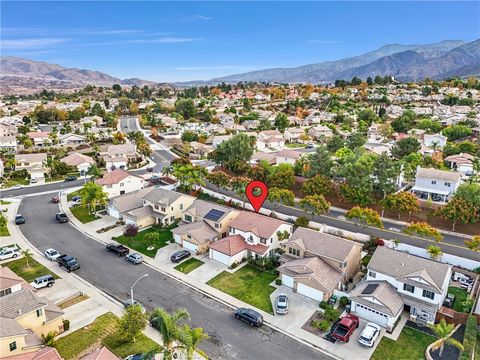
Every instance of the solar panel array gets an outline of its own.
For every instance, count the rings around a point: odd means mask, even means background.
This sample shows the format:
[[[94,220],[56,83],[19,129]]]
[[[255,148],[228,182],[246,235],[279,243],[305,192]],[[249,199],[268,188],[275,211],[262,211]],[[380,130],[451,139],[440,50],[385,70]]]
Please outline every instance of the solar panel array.
[[[212,209],[205,215],[205,219],[210,220],[215,222],[219,220],[225,213],[225,212],[214,209]]]
[[[378,286],[378,284],[368,284],[362,292],[362,294],[371,294],[375,291]]]

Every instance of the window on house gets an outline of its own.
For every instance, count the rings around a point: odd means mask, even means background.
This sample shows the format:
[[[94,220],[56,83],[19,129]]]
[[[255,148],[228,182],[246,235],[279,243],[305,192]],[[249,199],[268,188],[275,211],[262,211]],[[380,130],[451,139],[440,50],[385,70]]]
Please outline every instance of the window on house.
[[[180,210],[183,210],[184,207],[183,204],[180,204]]]
[[[188,239],[191,239],[191,235],[189,233],[187,236]]]
[[[37,317],[38,317],[42,316],[43,312],[43,309],[37,309],[36,312]]]
[[[7,289],[0,291],[0,297],[2,297],[12,293],[12,292],[11,288],[7,288]]]
[[[347,261],[343,261],[345,262],[341,263],[341,268],[345,268],[347,265]]]
[[[231,234],[235,234],[235,229],[234,228],[230,228],[230,232]]]
[[[449,182],[445,182],[444,185],[448,187],[452,186],[451,185],[451,183]]]
[[[158,210],[160,208],[158,207],[160,206],[156,205],[154,206],[155,210]]]
[[[433,179],[431,182],[432,185],[435,185],[436,183],[435,179],[434,181]]]
[[[9,344],[9,347],[10,351],[13,351],[17,349],[16,341],[12,342]]]
[[[217,229],[221,227],[220,224],[216,223],[215,224],[215,228],[217,228]]]
[[[251,242],[253,242],[253,236],[251,235],[250,234],[248,240]]]
[[[124,183],[120,183],[120,187],[124,187],[126,185]]]
[[[192,217],[190,215],[186,215],[184,216],[185,220],[185,221],[192,222]]]
[[[262,238],[260,238],[260,243],[265,244],[266,244],[266,239]]]
[[[171,209],[173,212],[174,209],[172,205]]]
[[[423,290],[422,295],[423,297],[428,298],[433,300],[434,298],[434,292],[432,292],[427,290]]]
[[[107,185],[107,187],[106,185],[107,189],[111,189],[112,187],[112,185]]]
[[[411,285],[407,284],[404,283],[403,288],[403,290],[409,292],[414,293],[415,287]]]
[[[165,207],[161,207],[161,212],[165,212],[166,210],[166,208]]]
[[[369,271],[369,276],[373,278],[376,278],[376,273],[372,271]]]

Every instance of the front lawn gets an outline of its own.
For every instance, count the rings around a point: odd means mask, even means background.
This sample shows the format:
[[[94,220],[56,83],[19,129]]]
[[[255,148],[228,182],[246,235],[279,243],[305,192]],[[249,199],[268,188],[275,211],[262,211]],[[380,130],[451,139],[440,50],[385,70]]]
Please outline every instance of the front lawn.
[[[9,230],[8,230],[7,226],[0,226],[0,237],[3,236],[10,236]]]
[[[426,348],[433,342],[435,341],[435,338],[422,332],[405,326],[397,341],[384,337],[383,336],[375,351],[370,359],[373,360],[397,359],[408,360],[423,360]]]
[[[137,353],[144,353],[156,350],[160,351],[160,346],[152,340],[144,335],[137,338],[135,343],[125,343],[121,337],[116,333],[118,324],[118,319],[113,313],[106,313],[98,318],[91,324],[64,337],[60,338],[56,341],[55,347],[64,360],[77,359],[81,355],[85,355],[86,350],[93,349],[98,346],[103,345],[105,346],[116,355],[122,359],[129,355]]]
[[[27,262],[25,257],[24,257],[17,260],[11,261],[1,265],[9,268],[19,276],[26,280],[24,281],[30,282],[34,281],[36,278],[44,275],[51,274],[57,279],[59,278],[57,275],[33,259],[29,259],[29,267],[27,266]]]
[[[7,205],[11,204],[11,202],[2,200],[0,200],[0,205]]]
[[[94,214],[90,213],[88,208],[78,205],[80,206],[75,206],[70,208],[71,211],[74,216],[80,221],[85,224],[86,223],[87,223],[95,220],[99,218]]]
[[[187,260],[176,266],[175,269],[184,273],[187,274],[204,264],[204,262],[194,258],[191,258]]]
[[[454,288],[453,286],[448,288],[448,293],[454,294],[455,298],[453,308],[455,311],[462,312],[470,312],[468,311],[463,311],[465,310],[463,304],[464,301],[468,298],[468,294],[466,290],[461,288],[455,287]]]
[[[232,274],[225,271],[221,273],[209,281],[207,284],[260,309],[269,313],[273,313],[272,305],[270,299],[270,294],[276,289],[268,284],[272,283],[277,277],[277,275],[267,272],[262,271],[250,265],[247,265]]]
[[[127,246],[143,254],[154,258],[156,254],[158,249],[168,245],[171,240],[173,239],[173,235],[171,231],[173,227],[165,228],[156,227],[152,227],[145,230],[141,231],[136,235],[132,237],[130,237],[123,235],[115,238],[115,240],[122,244]],[[146,242],[145,236],[150,233],[154,233],[158,233],[157,239],[152,242]],[[146,250],[150,245],[155,248],[152,250]]]

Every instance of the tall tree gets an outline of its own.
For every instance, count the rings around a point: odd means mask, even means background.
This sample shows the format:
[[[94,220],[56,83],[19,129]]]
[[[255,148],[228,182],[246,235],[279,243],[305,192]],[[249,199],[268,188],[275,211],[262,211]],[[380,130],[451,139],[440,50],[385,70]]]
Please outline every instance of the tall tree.
[[[439,209],[436,213],[441,217],[452,222],[452,231],[455,231],[455,227],[457,223],[465,224],[469,222],[475,215],[474,213],[472,214],[469,204],[466,200],[460,197],[454,196],[446,205]]]
[[[432,329],[438,340],[435,341],[432,347],[434,350],[439,348],[439,358],[442,358],[443,353],[445,344],[451,345],[458,348],[460,351],[464,351],[463,345],[457,340],[452,338],[452,333],[455,327],[453,324],[449,324],[442,318],[439,323],[432,326]]]
[[[284,132],[285,129],[289,126],[290,122],[286,114],[282,112],[279,112],[275,118],[274,125],[280,132]]]
[[[408,192],[398,192],[400,193],[393,194],[386,196],[384,200],[383,199],[381,203],[384,208],[394,211],[398,212],[398,217],[400,220],[402,212],[409,215],[409,219],[410,221],[410,216],[412,212],[420,212],[420,207],[418,199],[412,194]]]
[[[135,342],[137,338],[146,327],[147,323],[147,320],[142,308],[140,305],[134,305],[129,306],[125,308],[124,313],[119,323],[119,330],[122,335],[126,338],[128,342]]]
[[[377,227],[383,229],[384,227],[380,217],[380,214],[376,211],[370,208],[363,208],[359,206],[355,206],[346,212],[345,217],[350,220],[358,220],[361,224],[366,225]]]
[[[327,213],[329,209],[331,204],[321,195],[310,195],[304,197],[300,202],[300,206],[306,211],[312,214],[312,218],[315,215],[322,215]]]
[[[398,177],[400,173],[400,167],[398,163],[393,161],[388,155],[384,152],[376,158],[373,170],[373,175],[375,179],[373,186],[374,190],[385,198],[389,194],[393,193],[396,188],[396,182]]]
[[[410,154],[418,152],[420,150],[421,146],[417,139],[416,139],[412,137],[408,137],[398,141],[392,146],[391,153],[396,159],[401,159],[409,155]]]
[[[242,133],[232,137],[232,138],[221,143],[216,150],[209,154],[209,158],[228,169],[236,173],[239,173],[248,167],[248,162],[253,154],[254,150],[249,137],[247,134]]]
[[[180,114],[183,118],[183,119],[187,120],[195,116],[196,114],[196,108],[193,100],[191,99],[180,99],[176,102],[175,107],[175,111]]]
[[[302,186],[302,193],[306,195],[316,195],[314,194],[327,195],[332,189],[332,183],[330,179],[324,176],[320,175],[316,175],[307,180]]]
[[[320,145],[322,146],[317,147],[314,153],[310,156],[310,160],[309,167],[310,168],[309,175],[312,176],[319,174],[330,178],[332,175],[333,161],[332,156],[328,150],[325,145]]]
[[[294,169],[292,165],[288,163],[282,163],[278,165],[271,167],[270,172],[267,178],[268,185],[272,187],[276,187],[284,189],[290,189],[294,186],[295,182],[295,176]]]
[[[101,185],[94,182],[86,182],[80,190],[81,202],[84,207],[88,207],[90,212],[92,213],[96,211],[97,206],[105,206],[108,202],[108,195],[104,191]]]
[[[187,360],[193,360],[195,352],[197,353],[206,359],[208,359],[208,357],[202,350],[198,349],[199,344],[210,337],[205,333],[203,328],[197,327],[199,328],[191,328],[188,324],[184,324],[183,328],[182,328],[180,333],[181,341],[186,350]]]
[[[288,206],[294,206],[295,202],[294,201],[295,196],[293,192],[290,190],[279,188],[274,187],[269,189],[268,194],[268,200],[273,203],[276,204],[280,204]]]
[[[434,260],[438,260],[443,254],[441,248],[435,245],[429,245],[426,249],[426,250],[430,257]]]

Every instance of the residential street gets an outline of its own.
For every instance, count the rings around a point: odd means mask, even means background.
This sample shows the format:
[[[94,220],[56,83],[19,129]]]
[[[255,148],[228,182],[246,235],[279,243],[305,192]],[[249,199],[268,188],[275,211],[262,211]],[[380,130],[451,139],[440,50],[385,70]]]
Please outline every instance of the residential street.
[[[133,266],[122,259],[107,253],[103,245],[79,232],[69,224],[57,224],[54,215],[59,206],[50,202],[50,194],[23,198],[18,211],[26,216],[26,223],[19,228],[33,245],[42,251],[52,246],[62,253],[66,253],[78,257],[82,268],[76,274],[118,299],[122,300],[128,297],[130,287],[137,278],[143,274],[148,273],[148,277],[139,282],[135,289],[135,297],[150,310],[160,305],[170,311],[183,307],[187,308],[192,316],[193,324],[204,328],[211,338],[201,346],[212,359],[329,359],[329,357],[305,345],[266,326],[258,329],[253,329],[233,317],[232,310],[217,302],[208,298],[144,265]],[[58,269],[60,275],[64,270]]]

